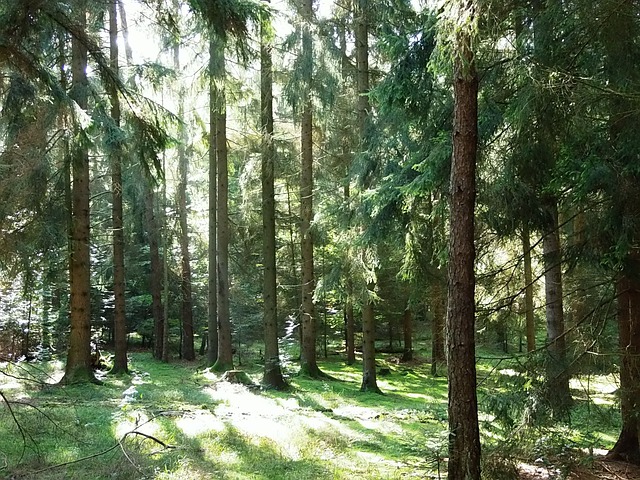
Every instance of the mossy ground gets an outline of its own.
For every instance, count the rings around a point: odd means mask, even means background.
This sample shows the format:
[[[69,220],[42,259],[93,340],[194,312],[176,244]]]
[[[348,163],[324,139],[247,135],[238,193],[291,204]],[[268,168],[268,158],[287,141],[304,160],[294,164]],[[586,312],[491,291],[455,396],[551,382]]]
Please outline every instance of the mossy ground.
[[[291,390],[286,392],[264,391],[219,381],[220,376],[191,363],[162,364],[143,352],[130,354],[131,376],[103,377],[104,385],[48,386],[60,377],[63,364],[55,362],[1,366],[0,390],[10,403],[0,409],[0,476],[35,479],[214,479],[377,479],[432,478],[444,477],[447,442],[447,378],[430,376],[430,365],[420,360],[400,365],[383,356],[380,361],[390,372],[377,381],[385,395],[360,392],[361,365],[347,366],[337,357],[321,361],[321,369],[337,380],[315,380],[291,375]],[[588,388],[582,378],[573,385],[577,401],[570,426],[548,427],[547,438],[532,440],[531,445],[549,458],[567,448],[609,448],[619,427],[611,377],[590,377]],[[500,403],[490,399],[503,390],[505,406],[510,399],[510,370],[488,358],[479,364],[479,401],[485,450],[496,455],[496,446],[513,435],[514,424],[500,418]],[[245,369],[257,384],[262,373],[258,365]]]

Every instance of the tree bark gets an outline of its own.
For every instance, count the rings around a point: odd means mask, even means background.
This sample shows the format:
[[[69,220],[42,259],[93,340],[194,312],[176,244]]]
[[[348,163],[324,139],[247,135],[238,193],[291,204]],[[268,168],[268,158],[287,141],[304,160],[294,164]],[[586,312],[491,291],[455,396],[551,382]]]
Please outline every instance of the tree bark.
[[[272,51],[273,43],[264,23],[261,27],[261,47],[260,51],[261,69],[261,102],[262,160],[261,169],[262,191],[263,248],[264,278],[263,292],[264,310],[263,316],[265,351],[264,355],[265,363],[262,384],[267,387],[281,390],[285,389],[287,385],[282,374],[279,354],[277,312],[277,294],[275,196],[275,167],[276,153],[273,139],[274,135],[273,102]]]
[[[218,42],[213,38],[214,33],[210,31],[209,48],[209,113],[210,117],[209,128],[209,174],[208,178],[209,184],[208,196],[209,204],[208,218],[209,222],[208,230],[208,338],[207,363],[210,367],[214,365],[218,356],[218,317],[217,290],[218,286],[217,277],[217,165],[216,132],[219,113],[218,100],[218,90],[216,85],[217,79],[214,74],[217,65],[219,54],[217,50],[219,50]]]
[[[149,284],[152,297],[152,313],[154,321],[154,338],[153,357],[161,361],[163,352],[164,326],[164,320],[162,298],[162,264],[159,251],[159,232],[156,214],[154,188],[150,179],[145,182],[145,200],[146,220],[150,254],[150,267]]]
[[[404,351],[402,357],[402,361],[409,361],[413,360],[413,341],[412,343],[413,331],[412,312],[409,306],[407,306],[403,313],[403,323],[402,321],[403,329]]]
[[[125,270],[124,247],[122,181],[122,149],[120,143],[112,146],[110,156],[112,172],[112,229],[113,247],[114,281],[113,287],[115,300],[114,305],[114,362],[110,373],[115,374],[128,373],[127,348],[127,332],[125,302]],[[114,75],[119,76],[118,51],[117,35],[118,29],[117,0],[112,0],[109,6],[110,63]],[[111,104],[111,117],[116,127],[120,127],[121,113],[117,87],[111,82],[108,87]]]
[[[363,351],[363,373],[362,382],[360,390],[378,393],[382,393],[377,384],[376,360],[375,355],[375,341],[376,335],[374,310],[372,301],[368,301],[362,308],[363,336],[362,353]]]
[[[432,357],[431,372],[432,376],[437,376],[438,372],[438,365],[446,363],[446,357],[444,335],[444,331],[446,315],[446,296],[444,286],[444,280],[436,279],[431,288],[431,294],[433,317],[431,328],[431,353]]]
[[[302,293],[301,318],[302,336],[300,373],[315,378],[321,376],[321,372],[317,364],[316,339],[316,322],[313,296],[315,289],[314,255],[313,238],[311,227],[313,216],[313,109],[311,99],[312,72],[308,71],[306,75],[306,90],[301,122],[301,166],[300,189],[300,211],[301,221],[300,226],[301,248],[301,287]],[[313,0],[302,0],[303,32],[303,50],[302,55],[309,59],[313,58],[310,24],[313,13]]]
[[[97,382],[92,370],[91,361],[90,291],[90,181],[88,149],[84,135],[77,135],[80,139],[72,150],[72,235],[71,239],[72,247],[70,266],[70,303],[71,323],[67,361],[61,384],[69,384],[81,382]],[[88,80],[86,75],[87,59],[87,47],[74,36],[72,42],[72,88],[71,95],[79,108],[86,111],[88,107]],[[78,27],[86,30],[86,0],[76,0],[75,5],[78,15]]]
[[[475,279],[474,270],[475,256],[474,235],[475,177],[478,133],[477,126],[478,100],[478,81],[471,44],[471,35],[465,24],[457,35],[457,52],[454,69],[454,103],[453,152],[450,183],[451,195],[449,262],[449,287],[447,317],[447,350],[449,374],[448,412],[449,426],[449,453],[448,478],[452,480],[480,480],[480,446],[477,408],[475,354]],[[461,8],[467,15],[474,17],[474,1],[466,0],[461,2]]]
[[[561,418],[568,416],[572,401],[569,385],[569,375],[567,370],[566,349],[566,343],[564,325],[562,275],[560,238],[559,231],[557,206],[554,202],[549,209],[551,220],[551,230],[543,237],[543,250],[545,270],[545,288],[547,331],[547,375],[546,384],[547,398],[550,404],[554,416]]]
[[[535,334],[535,321],[534,312],[535,308],[533,296],[533,282],[530,237],[529,229],[526,223],[521,232],[523,255],[524,270],[525,310],[526,337],[527,341],[527,351],[532,352],[536,349]]]
[[[355,362],[355,325],[354,316],[353,303],[349,294],[349,290],[353,291],[351,285],[351,289],[348,288],[347,297],[344,314],[345,318],[346,351],[346,361],[347,365],[353,365]]]
[[[226,101],[224,88],[225,74],[224,43],[218,37],[217,41],[215,69],[212,73],[221,86],[218,90],[217,95],[218,114],[216,124],[216,148],[218,175],[217,182],[217,233],[218,255],[217,259],[218,287],[218,357],[213,367],[215,371],[222,372],[233,369],[233,358],[229,296],[229,270],[228,266],[229,250],[228,183],[228,158],[226,128]]]

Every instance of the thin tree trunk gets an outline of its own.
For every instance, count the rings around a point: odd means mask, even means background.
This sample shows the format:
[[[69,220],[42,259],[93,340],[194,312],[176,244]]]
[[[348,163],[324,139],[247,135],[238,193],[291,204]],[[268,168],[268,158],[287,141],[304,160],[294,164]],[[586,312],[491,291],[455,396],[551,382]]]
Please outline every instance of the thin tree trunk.
[[[162,359],[164,331],[164,324],[162,298],[162,264],[159,251],[159,233],[156,215],[154,188],[150,179],[145,182],[145,205],[146,221],[150,253],[150,265],[149,286],[152,298],[152,313],[154,321],[154,336],[153,357],[159,360]]]
[[[355,327],[353,303],[347,292],[347,300],[345,306],[345,318],[346,340],[346,361],[347,365],[353,365],[355,362]],[[351,285],[351,291],[354,289]]]
[[[210,37],[209,44],[209,68],[210,72],[209,85],[210,122],[209,127],[209,189],[208,193],[209,198],[208,261],[208,341],[207,362],[208,366],[214,366],[218,356],[218,328],[217,279],[217,170],[216,133],[219,110],[217,104],[218,93],[216,84],[217,80],[213,73],[216,66],[216,57],[219,56],[218,49],[218,42]]]
[[[530,235],[528,226],[525,224],[521,233],[523,253],[525,292],[525,315],[527,347],[528,352],[534,351],[536,347],[535,336],[535,323],[534,310],[535,308],[533,296],[533,286],[532,263],[531,254]]]
[[[229,232],[228,201],[228,160],[226,126],[226,102],[224,88],[225,75],[224,43],[217,39],[214,75],[221,86],[217,93],[217,99],[218,113],[216,123],[216,148],[218,175],[217,182],[217,226],[218,262],[217,266],[218,280],[218,356],[213,368],[217,371],[221,372],[233,369],[233,354],[229,298],[229,270],[228,266]]]
[[[554,415],[561,418],[567,416],[572,402],[569,386],[569,375],[567,370],[566,351],[566,344],[564,326],[562,275],[560,238],[559,231],[557,207],[555,203],[550,207],[551,229],[543,238],[543,248],[545,271],[545,288],[547,331],[547,396]]]
[[[413,360],[413,330],[412,311],[408,305],[407,306],[403,313],[403,337],[404,349],[402,357],[402,361],[409,361]]]
[[[179,224],[180,228],[181,270],[181,321],[182,325],[181,336],[181,355],[186,360],[195,360],[195,354],[193,320],[193,309],[190,259],[187,204],[188,160],[186,152],[187,134],[184,123],[179,124],[178,161],[178,171],[179,182],[177,196]],[[178,110],[178,117],[184,122],[184,92],[181,86]],[[174,49],[174,67],[176,71],[180,72],[179,51],[179,45],[175,44]]]
[[[449,455],[448,478],[452,480],[480,480],[480,446],[477,408],[475,354],[475,279],[474,270],[475,256],[474,235],[475,177],[478,133],[477,129],[478,95],[478,81],[471,44],[471,34],[463,29],[469,28],[465,23],[458,34],[458,46],[454,69],[454,109],[453,152],[450,183],[451,197],[449,260],[449,287],[447,317],[447,350],[449,374],[448,418],[449,422]],[[461,1],[461,9],[473,17],[474,6],[472,0]]]
[[[110,156],[112,172],[112,225],[114,276],[114,284],[113,288],[115,300],[114,305],[114,362],[110,373],[115,374],[128,373],[127,350],[127,332],[125,302],[125,271],[124,248],[123,215],[122,182],[122,150],[119,145],[114,145]],[[112,0],[109,7],[110,57],[110,66],[116,76],[119,75],[118,52],[118,25],[116,0]],[[116,85],[110,84],[108,88],[111,104],[111,117],[116,127],[120,127],[120,104]]]
[[[80,382],[97,382],[92,370],[91,359],[90,296],[90,182],[88,148],[86,144],[80,143],[74,147],[72,154],[73,179],[72,190],[72,253],[70,262],[71,306],[71,323],[67,361],[61,384],[68,384]],[[72,40],[72,96],[79,108],[86,111],[88,106],[88,80],[86,75],[87,59],[87,47],[75,37]],[[79,28],[86,29],[86,0],[76,0],[75,5],[78,14]]]
[[[316,322],[314,309],[313,296],[315,288],[314,255],[313,238],[311,228],[313,216],[313,118],[311,96],[311,88],[312,76],[309,70],[306,80],[308,90],[304,102],[301,123],[301,159],[300,202],[300,211],[301,221],[300,225],[302,278],[301,285],[302,293],[301,322],[302,330],[301,363],[300,373],[315,378],[321,376],[321,372],[317,364],[316,341]],[[303,57],[313,59],[312,43],[309,37],[311,33],[309,25],[313,14],[313,0],[302,0],[302,7],[304,20],[303,43]]]
[[[431,290],[432,306],[433,316],[431,328],[431,349],[432,357],[431,374],[436,377],[438,373],[438,365],[442,364],[446,364],[446,358],[444,334],[447,309],[446,295],[444,286],[440,279],[436,279],[433,284]]]
[[[277,312],[277,294],[275,196],[275,166],[276,154],[274,140],[272,54],[273,44],[266,25],[261,25],[261,47],[260,51],[261,69],[261,101],[262,161],[261,168],[262,190],[263,248],[264,278],[263,295],[264,305],[263,324],[264,322],[265,363],[262,384],[267,387],[280,390],[285,389],[287,385],[282,374],[279,354]]]

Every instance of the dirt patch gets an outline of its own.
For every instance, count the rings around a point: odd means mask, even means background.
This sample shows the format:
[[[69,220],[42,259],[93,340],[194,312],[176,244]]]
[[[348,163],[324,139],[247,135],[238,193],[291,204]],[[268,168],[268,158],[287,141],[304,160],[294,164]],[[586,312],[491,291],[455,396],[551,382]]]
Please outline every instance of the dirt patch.
[[[616,461],[606,461],[602,459],[597,459],[593,464],[588,467],[584,466],[575,467],[567,479],[571,480],[640,480],[640,467],[628,463]],[[519,465],[519,480],[550,480],[563,478],[558,471],[541,466],[526,464]]]

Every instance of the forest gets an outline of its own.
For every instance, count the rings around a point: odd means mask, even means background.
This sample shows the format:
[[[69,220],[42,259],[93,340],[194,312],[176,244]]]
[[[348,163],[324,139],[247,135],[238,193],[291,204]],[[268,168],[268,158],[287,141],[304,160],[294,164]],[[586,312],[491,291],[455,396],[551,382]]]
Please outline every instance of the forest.
[[[640,479],[640,6],[636,0],[3,0],[0,4],[0,477],[10,479],[445,479],[455,480]]]

